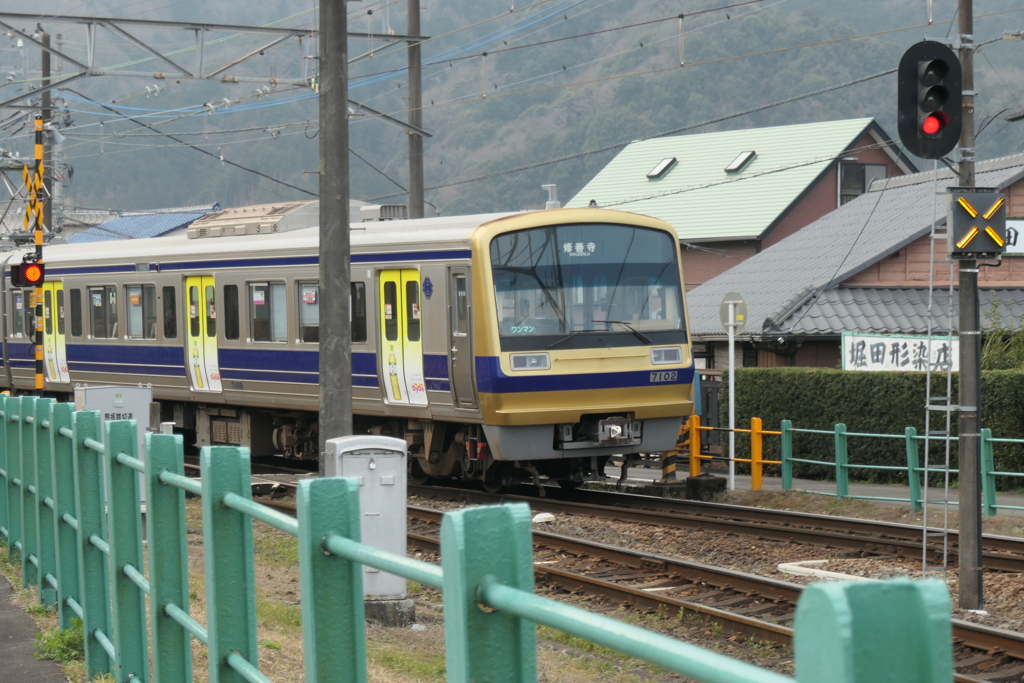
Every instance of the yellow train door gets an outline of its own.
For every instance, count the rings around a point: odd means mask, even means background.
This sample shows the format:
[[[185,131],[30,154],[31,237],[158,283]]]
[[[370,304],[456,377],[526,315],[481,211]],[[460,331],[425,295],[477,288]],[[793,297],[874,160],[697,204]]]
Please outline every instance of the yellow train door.
[[[423,372],[422,335],[419,272],[413,269],[382,271],[379,276],[380,353],[384,390],[388,402],[401,404],[424,405],[428,404]]]
[[[61,281],[43,283],[44,342],[43,346],[45,375],[48,381],[65,383],[70,382],[66,353],[65,306],[63,285]]]
[[[213,276],[192,276],[186,278],[185,284],[186,328],[186,361],[192,391],[215,392],[222,391],[219,369],[217,341],[217,317],[215,281]]]

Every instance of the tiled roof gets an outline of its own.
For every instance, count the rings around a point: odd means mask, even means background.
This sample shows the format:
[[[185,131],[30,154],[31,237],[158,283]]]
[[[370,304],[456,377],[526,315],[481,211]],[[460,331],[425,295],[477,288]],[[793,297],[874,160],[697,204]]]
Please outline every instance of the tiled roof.
[[[757,238],[787,210],[829,165],[862,136],[873,122],[870,118],[857,119],[657,138],[635,142],[626,147],[568,203],[566,207],[585,207],[594,199],[603,208],[613,208],[657,217],[672,224],[682,240],[742,239]],[[755,151],[757,156],[737,173],[727,173],[724,169],[743,151]],[[677,158],[675,165],[657,180],[647,176],[664,158]]]
[[[176,213],[156,213],[133,215],[122,215],[93,228],[81,232],[68,238],[68,243],[92,242],[123,239],[134,239],[156,237],[179,228],[185,227],[209,211],[208,210]]]
[[[887,185],[877,180],[868,192],[693,290],[687,296],[693,334],[698,337],[724,337],[719,318],[719,306],[724,295],[734,291],[744,296],[748,311],[747,324],[743,337],[763,331],[791,333],[805,325],[804,318],[813,313],[836,325],[835,331],[854,329],[858,313],[849,306],[854,300],[835,295],[822,301],[816,294],[834,289],[838,284],[929,232],[934,207],[940,225],[945,221],[944,198],[934,194],[958,183],[951,171],[944,168],[939,171],[936,185],[932,171],[896,178]],[[976,185],[980,187],[1005,187],[1024,176],[1024,154],[978,162]],[[893,332],[917,328],[909,309],[890,312]],[[904,297],[897,307],[911,306],[910,300]],[[827,314],[822,306],[832,301],[833,310]]]

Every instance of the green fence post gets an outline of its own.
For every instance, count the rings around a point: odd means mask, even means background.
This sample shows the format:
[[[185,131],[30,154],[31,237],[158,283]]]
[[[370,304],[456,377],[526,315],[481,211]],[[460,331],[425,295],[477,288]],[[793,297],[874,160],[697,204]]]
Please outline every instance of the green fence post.
[[[446,661],[448,682],[456,683],[536,683],[537,674],[535,625],[530,621],[497,611],[487,612],[478,605],[478,587],[487,580],[533,593],[532,536],[530,509],[524,502],[504,505],[470,508],[446,513],[442,521],[441,541],[444,588]]]
[[[982,466],[983,512],[987,518],[998,514],[996,494],[996,483],[994,459],[994,448],[991,429],[983,428],[981,432],[981,452]]]
[[[793,433],[792,422],[789,420],[781,420],[781,462],[782,490],[792,490],[793,470],[793,465],[792,461],[793,453]]]
[[[300,593],[302,597],[302,625],[306,680],[311,682],[361,683],[367,680],[365,621],[361,565],[324,552],[323,539],[332,534],[360,541],[359,488],[358,479],[324,478],[299,482],[296,497],[297,518],[299,523],[299,537]]]
[[[835,460],[837,497],[841,498],[849,496],[848,471],[848,439],[845,424],[839,423],[835,425]]]
[[[10,559],[20,552],[22,528],[21,521],[21,466],[20,433],[18,422],[20,418],[20,399],[8,396],[3,399],[4,404],[7,459],[7,516],[8,540]]]
[[[49,419],[50,407],[56,400],[48,398],[39,398],[35,402],[33,433],[35,437],[34,449],[36,456],[35,470],[36,505],[36,546],[39,563],[38,570],[40,592],[39,596],[40,604],[53,608],[57,601],[57,592],[51,582],[57,583],[55,538],[55,521],[53,503],[52,457],[50,446],[49,429],[43,429],[43,422]]]
[[[206,580],[209,678],[211,683],[243,683],[246,679],[228,665],[227,658],[234,651],[254,666],[257,666],[257,649],[255,579],[252,517],[225,507],[221,502],[226,493],[231,492],[251,500],[251,474],[248,448],[224,447],[202,447],[201,459],[204,554]]]
[[[117,456],[122,453],[137,459],[136,421],[132,420],[106,421],[104,428],[107,453],[104,459],[110,498],[108,504],[109,542],[110,549],[109,562],[112,602],[112,630],[111,637],[116,653],[112,671],[116,680],[123,681],[133,677],[141,682],[148,679],[148,659],[146,637],[146,606],[145,593],[127,576],[128,566],[143,574],[143,560],[140,497],[138,488],[139,476],[136,470],[117,462]]]
[[[8,491],[10,483],[8,450],[6,437],[7,427],[6,413],[4,409],[5,396],[0,395],[0,479],[0,520],[0,541],[8,547],[9,557],[13,549],[9,542],[9,532]]]
[[[876,683],[880,681],[899,681],[903,683],[949,683],[952,679],[952,639],[948,588],[938,580],[913,581],[905,578],[882,582],[821,582],[807,586],[799,600],[794,625],[794,654],[797,683]]]
[[[110,633],[108,561],[105,553],[90,540],[94,537],[101,541],[106,541],[105,522],[106,517],[103,472],[100,455],[84,446],[85,439],[100,440],[100,414],[96,411],[80,411],[73,414],[73,456],[76,474],[76,516],[79,526],[77,536],[78,563],[81,571],[80,591],[83,616],[84,643],[87,679],[111,671],[111,659],[95,635],[97,629],[106,636]]]
[[[905,444],[907,463],[910,503],[911,511],[918,512],[922,510],[922,501],[921,478],[916,428],[909,426],[905,428]]]
[[[184,476],[183,443],[181,435],[147,434],[146,475],[147,524],[150,588],[150,613],[153,649],[153,680],[162,683],[191,683],[192,676],[191,636],[183,627],[166,613],[166,606],[172,604],[189,613],[189,591],[185,491],[178,487],[162,484],[158,478],[163,471]]]
[[[38,513],[38,505],[36,493],[36,456],[35,451],[37,426],[34,420],[36,396],[24,396],[15,400],[20,400],[20,440],[19,449],[21,456],[20,461],[21,481],[20,492],[21,496],[22,546],[21,560],[22,574],[22,588],[27,588],[31,585],[39,586],[37,536],[36,532]]]
[[[74,463],[73,440],[61,435],[60,429],[71,429],[74,406],[69,403],[55,403],[50,406],[50,431],[51,449],[53,458],[52,485],[53,492],[56,546],[56,560],[58,583],[58,612],[61,630],[65,630],[72,627],[72,620],[76,615],[69,605],[69,599],[81,604],[77,531],[66,519],[75,519],[76,511],[75,507],[76,473]]]

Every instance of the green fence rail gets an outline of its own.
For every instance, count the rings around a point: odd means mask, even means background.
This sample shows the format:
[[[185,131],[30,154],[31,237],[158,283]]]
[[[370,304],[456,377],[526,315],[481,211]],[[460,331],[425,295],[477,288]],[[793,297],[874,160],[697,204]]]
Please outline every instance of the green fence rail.
[[[24,587],[37,589],[40,603],[58,610],[62,629],[76,616],[84,622],[86,674],[111,673],[118,682],[187,683],[192,680],[192,639],[207,646],[210,683],[267,682],[258,665],[253,519],[297,537],[306,682],[359,683],[368,679],[362,576],[363,564],[443,590],[447,680],[462,683],[534,683],[537,679],[536,624],[547,625],[705,683],[784,683],[793,679],[657,633],[534,595],[531,517],[523,503],[446,512],[441,529],[441,567],[391,554],[360,543],[359,485],[355,479],[325,478],[299,482],[294,519],[252,501],[248,449],[210,446],[201,450],[201,480],[185,477],[181,436],[147,434],[145,459],[138,458],[135,421],[106,422],[101,440],[99,414],[37,397],[0,398],[0,532],[10,554],[21,562]],[[802,595],[795,618],[794,649],[797,683],[866,683],[891,679],[911,683],[946,683],[952,679],[952,640],[947,589],[938,581],[900,581],[810,585]],[[190,616],[185,492],[202,496],[206,625]],[[147,556],[143,554],[139,472],[145,481]]]
[[[920,447],[928,438],[918,435],[915,427],[907,427],[902,435],[848,432],[844,423],[836,424],[832,430],[804,429],[794,428],[790,420],[781,420],[781,476],[783,490],[793,490],[793,464],[798,463],[835,467],[836,493],[815,491],[808,492],[845,498],[907,502],[914,511],[920,511],[924,502],[922,488],[926,473],[920,461]],[[1018,472],[1000,471],[995,468],[994,443],[1024,444],[1024,439],[994,438],[989,428],[981,429],[982,505],[984,516],[995,516],[1000,509],[1024,510],[1024,506],[1003,505],[997,503],[996,476],[1024,478],[1024,473]],[[906,473],[909,490],[909,498],[851,495],[849,491],[849,474],[851,470],[886,470]],[[902,440],[905,444],[906,466],[857,464],[850,462],[849,443],[851,438]],[[794,457],[793,442],[794,434],[834,435],[833,461],[808,459]],[[947,470],[930,466],[927,475],[945,474]],[[931,442],[945,442],[945,437],[932,436]],[[958,469],[950,468],[948,473],[958,475]],[[959,437],[951,436],[950,441],[957,442]],[[948,501],[954,506],[959,501]]]

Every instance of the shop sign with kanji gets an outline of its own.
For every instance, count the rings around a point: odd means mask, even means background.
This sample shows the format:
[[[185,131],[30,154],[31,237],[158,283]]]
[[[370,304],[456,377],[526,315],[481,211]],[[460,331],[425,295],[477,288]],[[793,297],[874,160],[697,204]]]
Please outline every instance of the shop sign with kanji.
[[[926,336],[890,335],[870,335],[854,333],[842,333],[842,369],[847,370],[870,371],[923,371],[942,372],[959,370],[959,343],[955,336],[951,340],[946,336],[933,336],[930,342]]]

